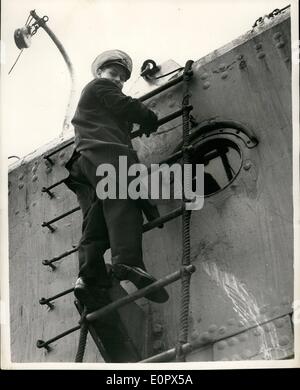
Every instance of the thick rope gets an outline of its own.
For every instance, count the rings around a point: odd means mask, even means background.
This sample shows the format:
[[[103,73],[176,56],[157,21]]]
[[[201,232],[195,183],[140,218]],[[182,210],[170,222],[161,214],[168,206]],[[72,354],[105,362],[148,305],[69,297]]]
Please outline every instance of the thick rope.
[[[184,271],[181,280],[181,296],[180,319],[180,324],[178,340],[176,348],[176,361],[185,361],[185,356],[182,348],[183,344],[187,343],[188,338],[189,318],[190,288],[190,280],[191,274]],[[183,209],[182,220],[182,244],[183,248],[182,257],[182,267],[186,266],[190,264],[190,221],[191,211],[185,208],[187,200],[184,195],[186,191],[189,195],[191,193],[190,189],[191,177],[186,177],[190,174],[189,170],[184,174],[186,175],[183,179],[183,196],[182,205]],[[194,61],[188,60],[184,70],[183,78],[185,87],[185,91],[182,104],[184,109],[183,114],[183,165],[188,164],[190,160],[188,146],[189,148],[189,129],[190,125],[189,114],[189,110],[185,108],[189,105],[189,81],[191,74],[191,68]]]
[[[86,344],[88,331],[88,324],[85,318],[86,314],[87,314],[86,307],[85,307],[82,313],[80,321],[81,326],[80,330],[80,334],[78,346],[76,355],[75,360],[76,363],[80,363],[84,361],[83,360]]]

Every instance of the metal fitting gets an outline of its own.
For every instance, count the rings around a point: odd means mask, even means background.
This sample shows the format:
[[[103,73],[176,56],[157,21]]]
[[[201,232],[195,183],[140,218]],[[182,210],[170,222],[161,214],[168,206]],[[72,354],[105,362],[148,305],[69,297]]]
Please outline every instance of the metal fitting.
[[[51,349],[49,346],[45,341],[41,340],[37,340],[36,346],[38,347],[36,348],[45,348],[49,353]]]
[[[39,301],[40,304],[42,305],[46,305],[48,306],[50,310],[53,310],[54,309],[54,305],[50,302],[49,301],[49,300],[45,298],[41,298]]]

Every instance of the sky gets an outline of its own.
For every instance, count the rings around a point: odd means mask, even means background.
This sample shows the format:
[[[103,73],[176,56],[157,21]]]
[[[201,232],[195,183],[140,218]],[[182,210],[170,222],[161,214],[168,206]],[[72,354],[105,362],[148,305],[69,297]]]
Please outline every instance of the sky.
[[[189,59],[197,60],[240,36],[250,30],[256,19],[278,8],[283,8],[294,0],[136,0],[2,0],[1,33],[1,151],[7,157],[13,155],[22,157],[32,152],[61,134],[70,90],[70,79],[68,71],[60,53],[44,30],[39,29],[32,39],[31,46],[24,50],[12,72],[8,74],[20,51],[15,45],[13,36],[15,29],[24,26],[30,10],[35,9],[38,16],[49,16],[48,25],[62,43],[74,66],[76,78],[76,102],[84,85],[91,80],[90,66],[95,57],[105,50],[118,48],[127,52],[132,57],[134,64],[133,74],[124,91],[128,94],[138,76],[141,65],[147,59],[153,59],[159,64],[172,59],[182,66]]]

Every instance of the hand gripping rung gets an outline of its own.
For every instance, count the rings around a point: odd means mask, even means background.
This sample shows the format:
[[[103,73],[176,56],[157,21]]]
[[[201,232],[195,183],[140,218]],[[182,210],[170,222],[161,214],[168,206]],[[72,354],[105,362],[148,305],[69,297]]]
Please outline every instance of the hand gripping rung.
[[[63,179],[47,187],[43,187],[42,190],[42,192],[46,192],[49,196],[51,200],[54,196],[55,197],[54,193],[50,190],[56,187],[65,182],[65,179]]]
[[[106,315],[112,311],[117,309],[125,305],[138,299],[143,297],[149,293],[154,291],[162,287],[170,284],[181,278],[184,272],[193,273],[196,269],[194,265],[189,265],[159,280],[144,288],[139,290],[116,301],[106,306],[91,313],[87,314],[86,320],[90,322],[95,320],[99,318]]]
[[[158,120],[158,127],[163,125],[176,118],[177,118],[182,115],[185,110],[190,111],[194,108],[190,105],[186,106],[188,107],[182,108]],[[141,136],[145,133],[145,131],[141,126],[139,129],[131,133],[130,138],[131,136],[131,139]]]

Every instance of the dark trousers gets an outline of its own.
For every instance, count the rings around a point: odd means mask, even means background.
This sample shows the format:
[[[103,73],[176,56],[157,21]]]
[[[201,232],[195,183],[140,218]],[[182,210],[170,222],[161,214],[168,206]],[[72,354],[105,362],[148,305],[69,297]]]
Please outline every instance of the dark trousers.
[[[87,281],[99,283],[104,286],[110,285],[103,257],[104,253],[109,247],[111,248],[112,264],[123,264],[140,267],[145,269],[142,256],[142,227],[143,221],[142,212],[137,202],[131,199],[108,199],[102,200],[97,197],[96,192],[96,186],[99,179],[96,176],[96,167],[87,159],[83,156],[80,156],[74,161],[66,166],[70,173],[65,183],[76,195],[83,214],[82,232],[82,236],[79,243],[79,276],[84,277]]]

